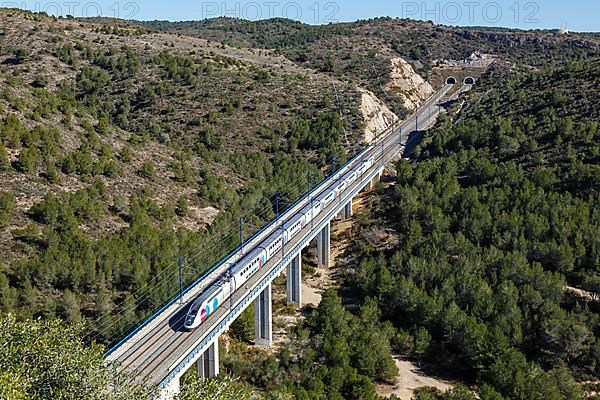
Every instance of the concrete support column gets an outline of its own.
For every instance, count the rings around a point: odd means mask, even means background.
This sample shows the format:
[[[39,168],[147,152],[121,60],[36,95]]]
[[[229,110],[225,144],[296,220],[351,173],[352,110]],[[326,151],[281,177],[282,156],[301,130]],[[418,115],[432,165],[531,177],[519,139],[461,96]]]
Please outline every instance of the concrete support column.
[[[317,242],[318,264],[320,268],[329,269],[330,249],[330,223],[329,222],[317,236]]]
[[[200,357],[196,363],[198,372],[201,377],[205,379],[212,378],[219,374],[219,358],[218,339],[216,339],[205,351]]]
[[[258,345],[270,346],[272,343],[272,312],[271,289],[271,284],[269,284],[257,298],[254,303],[255,313],[255,336],[256,338],[255,343]]]
[[[302,307],[302,277],[301,253],[298,253],[287,266],[287,303],[295,305],[298,309]]]
[[[351,199],[338,214],[337,217],[338,218],[342,220],[346,220],[352,218],[353,214],[353,199]]]
[[[353,217],[353,199],[352,199],[345,205],[344,210],[344,219],[349,219]]]
[[[380,174],[377,174],[372,180],[371,185],[371,187],[373,190],[380,181]]]

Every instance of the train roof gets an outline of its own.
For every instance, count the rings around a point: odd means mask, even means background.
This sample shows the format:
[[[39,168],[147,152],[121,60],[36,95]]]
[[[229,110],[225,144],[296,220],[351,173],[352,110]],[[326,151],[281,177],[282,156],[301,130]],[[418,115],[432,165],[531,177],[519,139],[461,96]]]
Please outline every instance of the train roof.
[[[279,228],[276,230],[264,240],[261,244],[264,248],[268,248],[271,244],[279,240],[281,240],[282,234],[281,229]]]
[[[284,227],[284,229],[287,229],[293,225],[301,219],[304,218],[304,214],[306,214],[310,209],[310,204],[308,204],[292,218],[285,222]]]
[[[213,296],[218,290],[222,288],[223,285],[222,282],[217,282],[217,283],[211,286],[198,297],[193,303],[193,305],[200,304],[206,300],[207,299]]]

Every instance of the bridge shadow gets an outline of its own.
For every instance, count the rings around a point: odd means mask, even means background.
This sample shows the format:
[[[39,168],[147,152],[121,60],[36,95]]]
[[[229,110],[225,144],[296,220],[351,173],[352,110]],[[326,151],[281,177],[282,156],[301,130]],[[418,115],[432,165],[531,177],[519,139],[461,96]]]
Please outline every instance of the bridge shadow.
[[[448,101],[438,103],[442,108],[447,109],[459,100],[457,99],[453,99],[455,100],[446,100]]]
[[[424,131],[414,131],[409,134],[409,135],[407,139],[405,148],[402,154],[402,158],[405,158],[410,156],[415,150],[417,146],[421,141],[423,137],[424,133]]]
[[[414,131],[410,133],[407,139],[405,148],[402,154],[402,158],[410,157],[415,150],[418,145],[421,141],[424,135],[425,131],[420,130],[418,131]],[[455,103],[459,101],[458,97],[457,99],[450,100],[443,102],[437,104],[443,109],[448,109]]]
[[[169,320],[169,325],[172,330],[176,332],[187,332],[189,329],[184,328],[185,318],[190,305],[187,304],[182,306],[178,312],[173,315]]]

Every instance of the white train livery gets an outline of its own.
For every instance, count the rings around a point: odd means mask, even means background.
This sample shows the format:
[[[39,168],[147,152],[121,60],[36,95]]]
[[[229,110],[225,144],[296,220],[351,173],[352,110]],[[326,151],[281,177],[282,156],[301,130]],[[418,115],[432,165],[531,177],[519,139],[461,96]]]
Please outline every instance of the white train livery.
[[[344,174],[332,190],[326,190],[288,221],[284,223],[282,230],[277,230],[266,239],[254,250],[239,260],[231,269],[231,277],[214,284],[206,290],[192,303],[185,318],[184,327],[189,330],[197,328],[201,324],[222,304],[227,301],[236,290],[241,287],[276,254],[283,251],[285,245],[334,201],[339,198],[346,189],[375,164],[375,159],[371,157],[361,162],[358,166]]]

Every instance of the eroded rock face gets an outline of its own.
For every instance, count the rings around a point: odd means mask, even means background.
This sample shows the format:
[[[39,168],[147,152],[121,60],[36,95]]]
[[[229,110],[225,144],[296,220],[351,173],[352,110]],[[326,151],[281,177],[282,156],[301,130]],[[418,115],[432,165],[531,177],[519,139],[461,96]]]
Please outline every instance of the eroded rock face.
[[[398,117],[373,93],[365,89],[359,88],[359,92],[362,94],[361,109],[365,121],[364,142],[369,143],[375,139],[375,136],[382,133],[391,126],[393,120],[398,121]]]
[[[421,104],[434,93],[433,87],[419,75],[415,72],[411,65],[402,58],[393,58],[391,62],[390,82],[386,85],[386,89],[395,92],[403,101],[404,107],[410,110],[414,110],[417,106]]]

